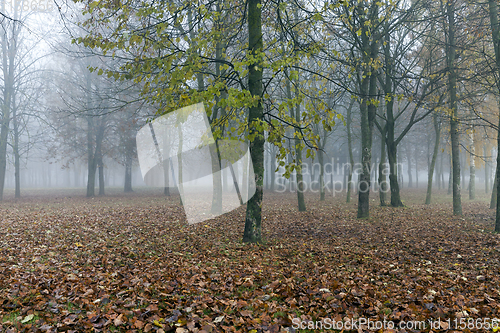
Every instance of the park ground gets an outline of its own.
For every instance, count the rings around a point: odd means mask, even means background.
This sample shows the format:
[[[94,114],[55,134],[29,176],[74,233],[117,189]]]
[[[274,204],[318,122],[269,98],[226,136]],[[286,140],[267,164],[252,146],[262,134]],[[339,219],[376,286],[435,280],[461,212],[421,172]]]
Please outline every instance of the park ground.
[[[316,194],[306,194],[307,212],[297,212],[295,194],[265,194],[263,209],[263,245],[242,244],[245,206],[217,218],[194,225],[187,225],[178,196],[163,197],[160,190],[138,190],[131,194],[121,194],[116,188],[103,197],[85,198],[82,190],[29,190],[24,198],[16,200],[9,196],[0,205],[0,331],[5,332],[274,332],[294,331],[299,322],[303,326],[327,318],[338,323],[361,318],[395,323],[425,321],[441,324],[412,331],[494,331],[485,327],[500,316],[500,236],[494,234],[494,211],[488,208],[488,196],[482,192],[475,201],[463,200],[463,217],[452,216],[451,196],[442,191],[435,191],[433,205],[423,205],[425,194],[424,189],[405,189],[402,193],[406,208],[379,207],[376,194],[371,203],[371,218],[364,220],[356,220],[356,198],[348,205],[343,196],[329,196],[322,203]],[[396,327],[379,332],[413,332]],[[374,331],[363,325],[357,332]]]

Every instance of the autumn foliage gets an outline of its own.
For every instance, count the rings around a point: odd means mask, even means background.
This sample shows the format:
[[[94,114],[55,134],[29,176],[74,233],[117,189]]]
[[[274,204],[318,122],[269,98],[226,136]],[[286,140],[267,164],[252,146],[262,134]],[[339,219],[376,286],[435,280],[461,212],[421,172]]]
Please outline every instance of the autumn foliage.
[[[328,198],[326,202],[308,201],[309,212],[297,212],[293,195],[267,194],[263,209],[263,245],[241,243],[245,207],[202,224],[188,225],[176,197],[167,198],[149,192],[138,195],[116,195],[105,198],[85,199],[81,197],[29,197],[16,202],[6,202],[1,205],[0,300],[1,331],[10,332],[284,332],[287,327],[291,332],[294,318],[305,320],[364,318],[399,321],[458,318],[497,318],[499,309],[498,268],[500,245],[497,235],[493,234],[493,212],[485,212],[485,202],[464,203],[464,217],[450,216],[448,202],[428,206],[415,204],[408,208],[374,207],[371,220],[356,220],[356,205],[344,205],[344,198]],[[423,192],[412,192],[415,201],[422,202]]]

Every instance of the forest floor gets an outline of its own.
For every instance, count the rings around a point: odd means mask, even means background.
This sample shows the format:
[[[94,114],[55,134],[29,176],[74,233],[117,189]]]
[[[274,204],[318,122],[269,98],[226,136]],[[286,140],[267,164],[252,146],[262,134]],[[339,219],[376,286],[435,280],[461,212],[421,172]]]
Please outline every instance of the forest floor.
[[[187,225],[178,196],[164,197],[158,192],[142,190],[127,195],[112,191],[110,196],[89,199],[80,190],[49,191],[50,195],[43,195],[44,191],[33,191],[17,201],[9,197],[0,204],[0,332],[169,332],[248,332],[321,331],[331,326],[357,332],[496,331],[489,328],[500,315],[500,236],[494,234],[494,211],[489,209],[485,192],[475,201],[463,200],[463,217],[452,216],[451,197],[441,190],[434,194],[436,204],[422,205],[425,196],[424,189],[402,190],[407,208],[380,207],[377,196],[373,196],[370,219],[356,220],[356,197],[347,205],[344,197],[329,197],[322,203],[316,194],[307,194],[307,211],[298,213],[295,194],[265,194],[263,209],[263,245],[241,243],[244,226],[245,206],[215,219],[193,225]],[[413,325],[415,329],[400,329],[400,324]],[[377,330],[384,323],[385,329]]]

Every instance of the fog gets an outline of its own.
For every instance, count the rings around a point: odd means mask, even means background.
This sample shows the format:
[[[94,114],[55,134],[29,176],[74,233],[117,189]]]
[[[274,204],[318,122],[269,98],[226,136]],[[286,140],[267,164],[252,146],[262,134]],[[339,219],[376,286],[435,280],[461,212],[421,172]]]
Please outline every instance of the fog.
[[[4,189],[16,189],[16,196],[22,196],[23,190],[34,188],[86,188],[86,196],[105,195],[105,188],[122,188],[126,193],[146,186],[137,158],[136,136],[140,128],[162,115],[165,109],[155,102],[151,103],[140,91],[145,88],[133,80],[118,80],[105,72],[119,69],[121,59],[100,54],[96,50],[71,42],[76,38],[85,36],[85,31],[76,23],[88,17],[81,14],[81,4],[61,3],[59,8],[25,11],[2,7],[6,15],[1,19],[2,31],[2,89],[3,121],[0,154],[0,196]],[[320,171],[324,170],[323,181],[332,196],[347,189],[349,169],[353,171],[353,183],[355,187],[361,170],[355,164],[360,162],[361,130],[359,126],[351,126],[351,147],[354,165],[350,169],[349,142],[345,120],[351,100],[349,95],[339,94],[327,101],[341,117],[330,132],[316,130],[324,145],[314,155],[302,159],[302,172],[307,190],[314,191],[319,188]],[[397,156],[399,179],[403,187],[425,187],[432,156],[435,136],[430,116],[411,129],[400,144]],[[296,172],[292,171],[290,177],[284,175],[286,170],[277,158],[279,151],[275,145],[266,141],[264,156],[264,185],[267,190],[280,191],[295,191]],[[479,188],[492,188],[495,150],[485,134],[484,138],[476,137],[475,175]],[[450,170],[450,155],[449,134],[441,136],[433,180],[437,188],[448,189]],[[376,190],[382,150],[379,132],[374,135],[372,151],[372,182]],[[470,179],[469,170],[471,155],[468,149],[461,150],[462,186],[466,187]],[[353,123],[359,123],[359,106],[356,102],[352,110]],[[290,154],[280,156],[282,164],[290,164],[295,157]],[[289,136],[282,145],[292,151],[293,143]],[[388,165],[380,169],[388,176]],[[225,170],[224,182],[231,183]],[[168,186],[174,189],[177,185],[172,181]],[[187,81],[187,85],[195,86],[195,81]],[[401,103],[396,103],[395,108],[403,107]],[[306,145],[303,150],[314,148]],[[322,153],[324,162],[318,159]],[[404,128],[396,128],[400,133]]]

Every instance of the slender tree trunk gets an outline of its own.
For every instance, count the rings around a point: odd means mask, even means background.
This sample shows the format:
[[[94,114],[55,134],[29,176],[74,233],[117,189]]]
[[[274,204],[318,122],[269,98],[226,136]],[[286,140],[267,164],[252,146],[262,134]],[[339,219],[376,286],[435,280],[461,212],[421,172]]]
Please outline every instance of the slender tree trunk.
[[[415,188],[418,188],[419,179],[418,172],[418,163],[419,159],[418,150],[416,149],[413,151],[415,152],[414,156],[415,160]]]
[[[215,144],[211,145],[212,170],[213,188],[213,192],[211,212],[213,214],[222,214],[222,171],[220,155],[218,146],[219,142],[219,138],[215,138]],[[221,73],[220,66],[220,61],[222,61],[222,46],[220,42],[216,42],[216,58],[219,62],[216,62],[216,77],[220,78]],[[220,98],[216,94],[215,98],[216,102],[213,107],[211,120],[212,130],[214,132],[213,126],[216,123],[220,106]],[[204,87],[203,77],[199,78],[199,87]],[[218,7],[220,9],[219,4]]]
[[[179,143],[178,150],[179,154],[177,154],[178,160],[178,174],[177,185],[179,192],[179,196],[180,204],[182,207],[183,203],[182,199],[183,187],[183,167],[182,163],[183,163],[182,157],[183,147],[183,135],[181,125],[179,122],[177,129],[178,128]],[[212,207],[212,211],[214,209],[213,205]],[[222,209],[222,207],[219,208]]]
[[[88,167],[87,188],[87,192],[86,197],[93,197],[95,194],[95,190],[96,170],[97,166],[94,149],[95,130],[94,125],[94,120],[92,116],[88,116],[87,119],[87,161]]]
[[[483,145],[483,152],[485,164],[484,168],[485,174],[485,192],[486,194],[489,193],[489,171],[488,173],[489,166],[487,154],[487,150],[486,145]]]
[[[490,201],[490,209],[495,209],[497,205],[497,172],[496,170],[492,189],[492,193]]]
[[[433,153],[431,162],[429,168],[427,184],[427,191],[425,203],[427,205],[431,204],[432,187],[434,171],[439,150],[440,136],[440,126],[438,120],[438,116],[436,112],[434,112],[433,117],[433,121],[435,133],[435,140]]]
[[[447,194],[449,195],[452,194],[453,184],[453,166],[452,157],[450,154],[450,167],[448,183],[448,190]]]
[[[350,104],[347,110],[346,119],[347,139],[348,143],[349,165],[347,184],[347,192],[346,203],[349,203],[351,199],[352,185],[352,176],[354,164],[354,161],[352,145],[352,130],[351,126],[352,122],[352,108],[354,104],[355,100],[352,98]],[[335,193],[334,184],[332,180],[332,192]],[[333,175],[333,168],[332,173]]]
[[[248,120],[249,130],[249,135],[255,135],[254,139],[250,142],[250,152],[253,163],[255,177],[256,191],[254,196],[248,201],[247,206],[244,235],[243,242],[261,243],[261,221],[263,190],[263,179],[264,167],[263,163],[264,143],[264,134],[256,122],[263,120],[263,111],[262,94],[263,90],[262,77],[261,53],[263,48],[261,16],[261,0],[248,0],[248,13],[249,53],[254,56],[255,60],[250,63],[248,67],[248,81],[249,91],[252,97],[257,98],[258,102],[253,106],[249,108],[249,116]]]
[[[320,190],[320,201],[324,201],[325,200],[325,196],[324,177],[324,157],[323,152],[324,144],[323,144],[318,152],[318,159],[320,166],[319,182]],[[326,134],[325,136],[324,135],[326,141]]]
[[[469,151],[470,149],[470,170],[469,191],[469,199],[474,201],[475,197],[475,178],[476,174],[475,161],[475,150],[474,133],[474,129],[472,126],[471,132],[469,135],[470,146]]]
[[[19,125],[17,115],[17,106],[16,104],[15,93],[12,98],[13,130],[14,139],[13,148],[14,157],[15,177],[15,198],[21,198],[20,172],[20,163],[19,140]]]
[[[386,144],[385,140],[386,136],[386,126],[384,126],[381,135],[381,148],[379,168],[378,178],[379,190],[380,206],[387,206],[386,200],[387,194],[388,187],[387,189],[386,169],[387,165],[386,164]]]
[[[444,185],[442,181],[443,173],[443,153],[439,154],[439,163],[437,179],[438,188],[440,191],[442,187],[445,187],[441,185]]]
[[[4,27],[2,35],[2,60],[3,82],[3,98],[1,106],[0,133],[0,201],[3,200],[3,194],[4,190],[7,160],[7,148],[9,129],[9,125],[11,118],[11,102],[14,89],[14,62],[17,51],[17,22],[11,22],[12,26],[12,36],[8,37],[8,28]],[[2,8],[5,9],[5,2],[2,2]]]
[[[456,61],[455,18],[455,0],[447,1],[448,33],[447,62],[449,72],[448,77],[449,106],[452,111],[450,119],[450,132],[452,149],[453,179],[453,211],[454,215],[462,215],[460,176],[460,163],[459,156],[460,152],[459,145],[458,119],[457,98],[456,92],[457,78],[455,65]]]
[[[133,147],[135,140],[129,139],[128,142],[126,154],[125,159],[125,173],[124,188],[124,192],[133,192],[132,185],[132,169],[133,157],[132,155],[133,151]]]
[[[466,168],[466,158],[465,154],[460,154],[460,168],[461,170],[465,170]],[[461,172],[461,184],[466,184],[465,179],[465,172]],[[467,192],[469,190],[468,186],[467,188]]]
[[[408,141],[409,140],[406,140],[405,149],[407,157],[408,169],[407,167],[408,179],[408,188],[412,188],[413,186],[412,172],[411,159],[410,145]]]
[[[105,195],[105,185],[104,168],[103,163],[102,154],[100,154],[98,162],[99,182],[99,194],[100,196]]]
[[[81,173],[81,166],[79,162],[76,166],[75,164],[75,187],[80,187],[81,182],[80,182],[82,174]]]
[[[163,164],[164,181],[165,187],[164,185],[163,193],[165,196],[169,196],[171,195],[170,192],[170,176],[169,167],[170,169],[169,162],[169,158],[162,162]]]
[[[276,178],[275,180],[276,172],[276,167],[277,169],[276,160],[276,153],[274,150],[274,145],[271,145],[271,152],[270,161],[271,165],[270,176],[270,183],[271,181],[270,188],[271,192],[274,192],[275,188],[275,184]]]
[[[398,175],[398,181],[400,185],[400,189],[403,189],[404,187],[404,181],[403,170],[403,166],[399,164],[397,165]],[[400,161],[401,159],[400,154],[398,151],[396,161]]]
[[[310,171],[311,171],[310,178],[310,187],[313,191],[315,188],[316,174],[315,169],[314,156],[311,156],[311,161],[310,166],[311,164]],[[306,158],[306,162],[307,164],[307,160]]]
[[[298,211],[306,211],[305,199],[304,196],[304,184],[302,170],[302,151],[300,147],[300,139],[296,135],[294,140],[293,140],[295,148],[296,172],[296,186],[298,205]],[[295,109],[295,112],[293,108],[290,108],[290,117],[294,118],[298,123],[300,120],[300,106],[298,103]],[[291,84],[289,79],[287,79],[286,84],[286,90],[287,97],[290,101],[292,98]],[[285,76],[288,77],[288,69],[285,69]],[[295,134],[298,135],[299,134],[299,130],[295,128]],[[298,95],[298,91],[296,91],[296,95]]]
[[[302,169],[302,150],[300,146],[300,139],[296,134],[295,139],[295,150],[297,163],[298,167],[296,170],[297,195],[298,201],[298,211],[306,211],[306,208],[304,194],[304,185]],[[300,104],[296,104],[295,117],[296,122],[300,122]],[[298,95],[298,91],[296,91],[296,95]],[[300,130],[296,129],[296,133]]]

